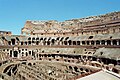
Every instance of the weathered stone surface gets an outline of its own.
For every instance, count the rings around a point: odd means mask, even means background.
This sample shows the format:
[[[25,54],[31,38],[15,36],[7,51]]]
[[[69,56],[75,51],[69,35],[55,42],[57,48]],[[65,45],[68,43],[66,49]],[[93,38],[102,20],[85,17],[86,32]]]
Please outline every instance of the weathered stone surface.
[[[105,74],[105,76],[115,77],[113,78],[116,79],[120,79],[120,25],[120,12],[114,12],[107,14],[98,16],[86,17],[88,18],[75,19],[67,20],[63,22],[59,22],[54,20],[44,21],[32,21],[30,20],[26,21],[25,25],[22,29],[21,31],[22,35],[12,35],[11,32],[5,31],[0,31],[0,79],[5,80],[74,80],[78,79],[82,80],[86,79],[88,75],[92,74],[96,74],[95,78],[101,76],[101,73]],[[93,75],[89,78],[94,77]]]

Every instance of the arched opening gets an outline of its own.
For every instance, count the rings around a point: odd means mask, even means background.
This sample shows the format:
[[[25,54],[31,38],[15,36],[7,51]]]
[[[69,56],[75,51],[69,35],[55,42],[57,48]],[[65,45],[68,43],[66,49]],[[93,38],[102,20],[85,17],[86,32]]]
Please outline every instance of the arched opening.
[[[18,52],[16,51],[14,51],[14,57],[18,57]]]
[[[31,37],[29,37],[28,40],[31,40]]]
[[[28,66],[32,66],[32,64],[30,63],[28,63]]]
[[[23,42],[21,42],[21,45],[23,45]]]
[[[71,39],[70,41],[69,39],[68,44],[71,45],[72,43]]]
[[[64,41],[64,45],[67,45],[67,41]]]
[[[65,40],[68,40],[69,38],[70,37],[66,37]]]
[[[47,41],[47,45],[50,45],[50,41]]]
[[[29,55],[31,55],[31,51],[29,51]]]
[[[32,41],[33,45],[35,42],[36,41]]]
[[[80,68],[80,71],[83,71],[83,68]]]
[[[55,41],[53,38],[52,41],[51,41],[54,46]]]
[[[44,50],[41,52],[44,53]]]
[[[91,41],[91,45],[94,45],[94,41]]]
[[[59,38],[58,36],[56,40],[59,40],[60,36]]]
[[[11,39],[12,45],[15,45],[15,39]]]
[[[89,41],[85,42],[88,44],[86,45],[89,45]]]
[[[37,37],[36,40],[39,41],[39,37]]]
[[[69,68],[70,69],[72,70],[72,67],[70,65]]]
[[[11,45],[11,41],[8,41],[8,45]]]
[[[43,38],[39,39],[42,40],[43,40]]]
[[[73,41],[73,45],[76,45],[76,41]]]
[[[28,44],[31,45],[31,41],[28,41]]]
[[[26,56],[28,56],[28,53],[26,51]]]
[[[117,45],[117,41],[115,40],[112,41],[113,45]]]
[[[93,37],[94,36],[89,36],[88,40],[89,39],[92,39]]]
[[[78,68],[75,66],[74,68],[75,72],[78,72]]]
[[[46,39],[48,38],[44,38],[44,42]]]
[[[11,70],[10,72],[11,68],[7,73],[10,77],[11,75]]]
[[[43,41],[43,45],[46,45],[46,41]]]
[[[65,38],[63,37],[59,40],[61,41]]]
[[[85,45],[85,41],[82,41],[82,45]]]
[[[33,41],[36,39],[33,37],[32,40]]]
[[[100,45],[100,41],[98,39],[96,42],[96,45]]]
[[[39,45],[39,41],[38,42],[37,40],[36,45]]]
[[[34,62],[33,65],[36,65]]]
[[[102,40],[101,43],[103,45],[105,45],[105,40]]]
[[[89,70],[87,69],[84,70],[87,72],[89,72]]]
[[[107,45],[111,45],[111,41],[109,40],[107,40]]]
[[[12,57],[12,50],[10,50],[10,57]]]
[[[88,54],[93,54],[90,52],[88,52]]]
[[[80,41],[77,41],[77,45],[80,45]]]
[[[25,42],[25,45],[27,45],[27,42]]]

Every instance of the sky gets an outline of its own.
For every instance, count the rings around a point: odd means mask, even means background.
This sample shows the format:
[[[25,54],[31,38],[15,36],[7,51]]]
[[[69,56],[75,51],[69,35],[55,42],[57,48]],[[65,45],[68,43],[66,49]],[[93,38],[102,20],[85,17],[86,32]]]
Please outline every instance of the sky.
[[[16,35],[21,34],[21,28],[23,28],[25,24],[26,20],[53,20],[62,21],[71,19],[80,18],[91,16],[99,15],[112,12],[119,11],[120,11],[120,0],[0,0],[0,31],[12,31],[12,33]]]

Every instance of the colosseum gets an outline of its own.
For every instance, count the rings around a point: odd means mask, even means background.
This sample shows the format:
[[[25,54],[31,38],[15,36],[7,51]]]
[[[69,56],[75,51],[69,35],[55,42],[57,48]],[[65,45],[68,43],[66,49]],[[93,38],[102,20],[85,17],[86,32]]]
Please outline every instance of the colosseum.
[[[0,80],[120,80],[120,13],[119,11],[117,12],[113,12],[102,15],[97,16],[93,16],[84,18],[67,20],[62,22],[54,20],[44,21],[39,21],[27,20],[24,26],[21,30],[21,34],[19,35],[13,35],[12,32],[8,31],[0,31]]]

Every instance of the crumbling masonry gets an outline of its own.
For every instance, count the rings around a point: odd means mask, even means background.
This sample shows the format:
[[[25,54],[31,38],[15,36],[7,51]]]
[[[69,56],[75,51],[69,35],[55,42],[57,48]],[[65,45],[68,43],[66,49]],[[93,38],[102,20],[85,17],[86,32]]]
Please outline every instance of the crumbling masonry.
[[[21,35],[14,35],[13,36],[11,32],[4,31],[0,31],[0,78],[4,80],[69,80],[82,79],[80,78],[85,77],[88,75],[96,73],[102,70],[107,70],[117,74],[120,75],[120,12],[115,12],[107,14],[98,16],[93,16],[85,18],[77,19],[67,20],[63,22],[59,22],[54,20],[46,21],[29,21],[31,20],[26,21],[25,25],[22,29],[21,31]],[[119,78],[118,80],[120,79],[120,76],[116,77]]]

